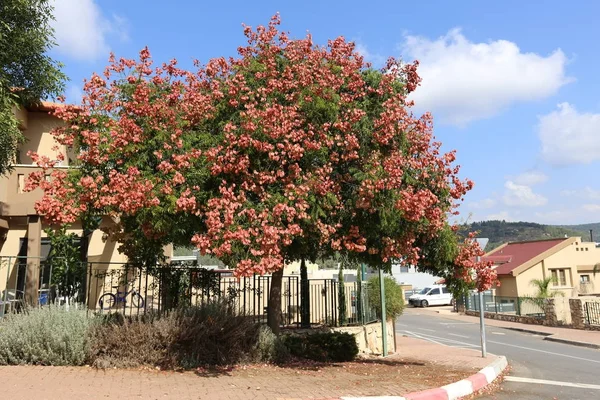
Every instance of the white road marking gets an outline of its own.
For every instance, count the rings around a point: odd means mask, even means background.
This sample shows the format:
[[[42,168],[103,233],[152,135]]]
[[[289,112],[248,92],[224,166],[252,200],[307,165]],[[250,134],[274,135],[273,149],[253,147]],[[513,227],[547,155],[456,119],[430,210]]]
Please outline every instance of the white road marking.
[[[440,342],[449,342],[447,343],[441,343],[448,346],[452,346],[459,347],[454,345],[460,345],[460,347],[466,346],[469,347],[478,347],[478,345],[456,340],[433,335],[420,333],[421,338],[424,339],[433,341],[434,340]]]
[[[444,346],[449,346],[447,345],[439,342],[432,339],[427,338],[413,332],[409,331],[403,331],[407,333],[409,333],[408,334],[420,339],[425,340]]]
[[[600,385],[588,384],[554,381],[535,379],[525,378],[521,377],[505,376],[504,380],[509,381],[523,383],[534,383],[548,385],[552,385],[569,387],[591,389],[600,390]]]
[[[463,338],[468,338],[466,339],[470,338],[469,336],[457,334],[450,333],[446,333],[449,335]]]
[[[459,347],[455,345],[458,345],[470,347],[479,347],[479,344],[475,345],[470,343],[465,342],[446,338],[429,334],[421,333],[418,335],[414,333],[409,331],[404,331],[415,336],[416,337],[433,342],[439,344],[452,347]],[[515,345],[507,343],[488,340],[487,342],[521,349],[526,350],[558,356],[568,358],[600,364],[600,360],[596,360],[579,357],[566,354],[559,353],[543,350],[522,346]]]
[[[492,340],[488,340],[489,343],[499,344],[500,345],[513,347],[522,349],[527,350],[543,353],[569,358],[596,363],[600,364],[600,360],[595,360],[578,357],[565,354],[547,351],[522,346],[514,345],[506,343],[493,341]]]
[[[476,323],[467,322],[463,322],[451,323],[440,322],[441,325],[475,325]]]
[[[436,332],[436,330],[424,328],[416,327],[413,328],[416,329],[432,332]]]
[[[501,332],[496,332],[492,331],[491,333],[497,335],[505,335],[505,333]]]

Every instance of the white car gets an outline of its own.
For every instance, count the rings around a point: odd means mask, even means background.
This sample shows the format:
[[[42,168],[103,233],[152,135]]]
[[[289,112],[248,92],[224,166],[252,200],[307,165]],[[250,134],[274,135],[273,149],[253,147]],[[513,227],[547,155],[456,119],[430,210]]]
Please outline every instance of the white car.
[[[409,304],[415,306],[426,307],[430,305],[451,305],[453,301],[453,297],[445,285],[432,285],[427,287],[426,287],[418,293],[413,295],[409,297]]]

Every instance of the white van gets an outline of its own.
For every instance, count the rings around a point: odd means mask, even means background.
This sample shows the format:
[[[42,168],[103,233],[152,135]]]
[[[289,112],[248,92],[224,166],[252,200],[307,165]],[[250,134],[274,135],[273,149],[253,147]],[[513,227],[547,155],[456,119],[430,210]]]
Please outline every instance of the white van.
[[[409,297],[409,304],[415,306],[426,307],[430,305],[451,305],[453,301],[453,297],[445,285],[431,285],[426,287],[418,293],[413,295]]]

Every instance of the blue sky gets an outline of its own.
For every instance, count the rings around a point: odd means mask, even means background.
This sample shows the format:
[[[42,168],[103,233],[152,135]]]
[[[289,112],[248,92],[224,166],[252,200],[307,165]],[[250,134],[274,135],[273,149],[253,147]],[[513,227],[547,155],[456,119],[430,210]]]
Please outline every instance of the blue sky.
[[[70,78],[66,94],[68,101],[77,102],[81,95],[82,80],[104,69],[110,50],[118,57],[135,57],[141,48],[148,45],[155,61],[162,62],[176,57],[183,66],[190,66],[194,58],[204,62],[213,57],[235,55],[237,47],[245,43],[241,24],[264,25],[275,12],[281,12],[282,27],[294,37],[302,37],[309,31],[318,44],[341,35],[356,42],[360,51],[377,66],[389,56],[421,61],[422,86],[413,94],[418,112],[431,111],[435,121],[435,133],[447,149],[457,149],[463,175],[476,182],[461,208],[461,218],[475,221],[494,219],[560,224],[600,222],[600,187],[597,174],[600,163],[600,79],[597,72],[600,59],[598,48],[600,3],[588,1],[506,1],[498,2],[433,0],[417,2],[395,1],[230,1],[226,2],[122,0],[54,0],[57,47],[51,53],[65,64],[65,71]]]

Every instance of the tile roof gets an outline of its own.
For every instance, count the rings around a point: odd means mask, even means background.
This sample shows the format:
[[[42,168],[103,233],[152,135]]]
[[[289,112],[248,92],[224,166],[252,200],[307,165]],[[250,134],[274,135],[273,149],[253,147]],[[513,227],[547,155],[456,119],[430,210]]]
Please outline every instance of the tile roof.
[[[560,238],[562,239],[555,239],[534,241],[518,242],[512,242],[486,255],[481,259],[492,261],[497,266],[496,270],[498,275],[508,275],[516,268],[557,245],[571,239]]]

